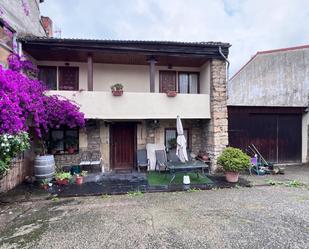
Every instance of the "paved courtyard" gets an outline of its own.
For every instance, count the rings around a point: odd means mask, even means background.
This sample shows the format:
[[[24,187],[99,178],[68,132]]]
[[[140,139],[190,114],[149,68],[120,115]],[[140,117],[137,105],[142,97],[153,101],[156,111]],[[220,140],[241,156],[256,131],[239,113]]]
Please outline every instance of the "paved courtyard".
[[[165,193],[134,194],[118,196],[105,196],[69,198],[7,204],[0,207],[0,248],[127,248],[292,248],[309,248],[309,193],[308,186],[302,187],[296,187],[283,185],[260,187],[223,189],[200,191]]]

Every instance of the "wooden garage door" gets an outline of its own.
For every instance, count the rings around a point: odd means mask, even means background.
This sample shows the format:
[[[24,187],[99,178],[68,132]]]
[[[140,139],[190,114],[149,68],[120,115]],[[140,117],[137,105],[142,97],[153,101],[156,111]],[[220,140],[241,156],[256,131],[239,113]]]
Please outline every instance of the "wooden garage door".
[[[250,144],[254,144],[260,152],[268,161],[280,163],[287,162],[301,162],[301,147],[302,117],[301,113],[268,113],[262,110],[263,113],[255,113],[258,111],[245,109],[244,111],[236,110],[238,111],[231,111],[229,107],[229,142],[230,146],[241,148],[245,151]],[[277,112],[274,108],[273,112]]]

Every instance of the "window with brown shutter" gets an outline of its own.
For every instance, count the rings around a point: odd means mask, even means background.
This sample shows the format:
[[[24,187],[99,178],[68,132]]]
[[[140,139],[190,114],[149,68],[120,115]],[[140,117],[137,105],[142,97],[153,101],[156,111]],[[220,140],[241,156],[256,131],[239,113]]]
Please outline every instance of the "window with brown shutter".
[[[176,91],[176,71],[160,71],[159,74],[159,82],[160,87],[159,92],[161,93],[165,93],[169,91]]]
[[[39,71],[39,75],[38,76],[40,81],[41,81],[47,86],[49,90],[57,90],[57,67],[55,66],[38,66]]]
[[[79,90],[79,68],[77,67],[59,67],[59,90]]]

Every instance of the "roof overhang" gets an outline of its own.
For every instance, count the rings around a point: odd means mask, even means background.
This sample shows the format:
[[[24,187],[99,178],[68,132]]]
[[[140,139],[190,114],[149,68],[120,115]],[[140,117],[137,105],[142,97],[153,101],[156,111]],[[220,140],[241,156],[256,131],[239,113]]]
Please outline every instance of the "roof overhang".
[[[175,66],[201,66],[206,60],[213,59],[223,59],[219,52],[219,47],[221,47],[223,53],[226,57],[228,56],[230,44],[226,43],[212,42],[183,42],[161,41],[131,41],[109,40],[66,39],[29,37],[19,39],[23,45],[23,49],[34,58],[41,61],[47,60],[56,61],[70,61],[85,62],[90,53],[93,57],[93,61],[98,63],[131,64],[148,64],[149,58],[155,58],[158,65],[167,65],[171,64]]]

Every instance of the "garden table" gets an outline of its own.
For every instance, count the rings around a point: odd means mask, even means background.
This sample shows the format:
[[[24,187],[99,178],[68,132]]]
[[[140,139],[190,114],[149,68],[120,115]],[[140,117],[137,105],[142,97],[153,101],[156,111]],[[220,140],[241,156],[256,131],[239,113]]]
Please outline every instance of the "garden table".
[[[174,180],[176,172],[193,172],[197,173],[197,175],[199,178],[199,174],[198,174],[201,170],[202,174],[204,174],[204,169],[208,169],[209,172],[209,164],[198,160],[193,160],[195,161],[189,161],[184,163],[180,162],[167,162],[166,166],[172,176],[170,183]]]

